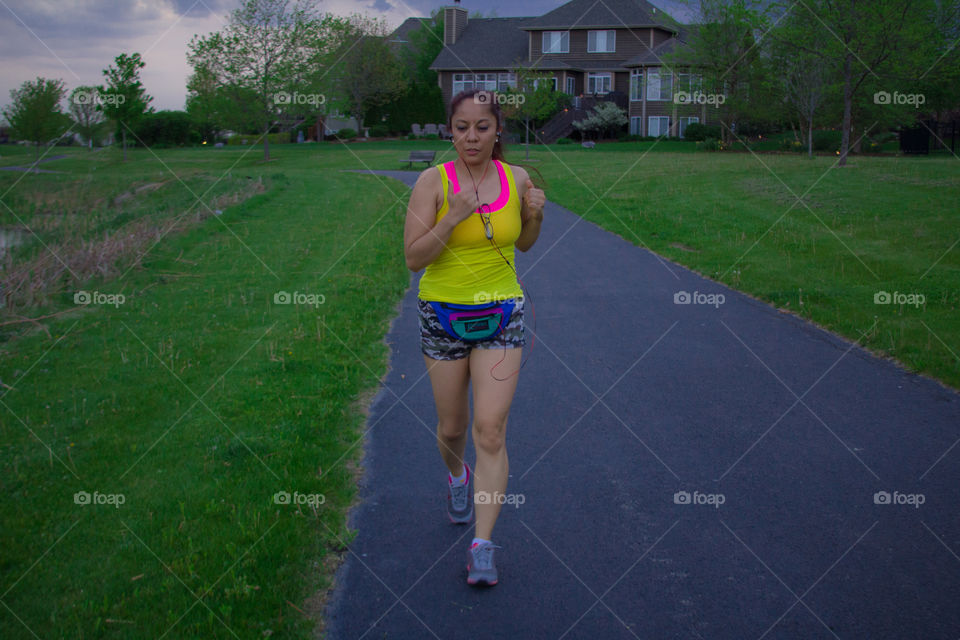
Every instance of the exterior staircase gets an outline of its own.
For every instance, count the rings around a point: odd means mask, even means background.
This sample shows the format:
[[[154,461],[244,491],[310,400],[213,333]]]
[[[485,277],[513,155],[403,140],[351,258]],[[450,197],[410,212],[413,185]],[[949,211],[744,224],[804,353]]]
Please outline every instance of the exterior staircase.
[[[543,126],[533,131],[535,142],[542,144],[551,144],[560,138],[568,136],[574,132],[573,122],[584,119],[596,104],[607,101],[615,102],[619,106],[626,110],[628,103],[622,94],[611,93],[601,97],[574,97],[571,106],[560,112]]]

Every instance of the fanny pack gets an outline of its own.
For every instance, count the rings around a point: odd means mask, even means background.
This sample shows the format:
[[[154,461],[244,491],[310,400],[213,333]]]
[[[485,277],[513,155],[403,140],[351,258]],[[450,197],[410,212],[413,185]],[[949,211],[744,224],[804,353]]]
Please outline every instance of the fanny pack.
[[[429,302],[435,311],[438,319],[445,331],[453,337],[468,342],[484,340],[494,337],[500,333],[508,324],[515,306],[515,301],[508,300],[502,302],[486,303],[473,305],[457,304],[442,302]]]

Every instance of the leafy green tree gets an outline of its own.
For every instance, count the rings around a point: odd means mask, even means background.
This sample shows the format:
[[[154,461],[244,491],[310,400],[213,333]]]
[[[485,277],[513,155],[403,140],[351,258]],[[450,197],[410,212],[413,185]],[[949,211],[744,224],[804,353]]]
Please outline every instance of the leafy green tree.
[[[39,149],[40,145],[60,136],[69,125],[65,126],[66,115],[61,111],[60,103],[66,94],[63,81],[59,79],[55,80],[38,77],[35,82],[25,81],[19,89],[10,90],[12,103],[3,109],[3,114],[10,126],[12,137],[33,142],[36,146],[36,158],[39,159]]]
[[[326,43],[333,21],[329,16],[321,19],[316,10],[316,0],[297,0],[291,8],[289,0],[246,0],[241,7],[232,12],[227,26],[221,31],[203,37],[194,36],[189,45],[188,60],[197,75],[212,74],[218,86],[225,89],[219,96],[233,99],[234,117],[249,108],[257,120],[259,130],[263,132],[264,160],[269,161],[269,139],[267,135],[278,119],[293,92],[308,90],[307,80],[313,76],[327,47]],[[252,103],[242,101],[243,96],[250,97]],[[206,80],[200,77],[198,83]]]
[[[729,143],[738,123],[752,119],[763,119],[770,101],[763,98],[767,70],[763,36],[769,28],[769,12],[758,0],[700,0],[700,23],[692,32],[689,47],[674,54],[664,56],[665,70],[675,72],[688,69],[701,78],[702,83],[692,89],[717,96],[723,95],[723,140]],[[687,92],[691,87],[675,87]]]
[[[131,55],[121,54],[115,58],[115,66],[111,66],[104,70],[103,74],[107,81],[106,86],[98,87],[98,107],[109,118],[117,123],[117,132],[122,141],[123,153],[123,161],[127,160],[127,131],[133,129],[141,117],[150,110],[149,105],[153,98],[146,93],[139,77],[140,71],[145,65],[138,52]]]
[[[328,57],[332,62],[324,68],[324,84],[327,88],[325,94],[332,97],[332,104],[356,119],[359,131],[363,130],[364,116],[369,109],[386,104],[402,96],[407,90],[401,63],[390,49],[385,40],[388,30],[385,22],[356,14],[338,25],[340,32],[337,39],[340,44]]]
[[[839,166],[845,166],[850,149],[855,118],[864,123],[902,119],[909,110],[903,105],[884,103],[884,95],[906,94],[917,89],[916,78],[926,65],[933,62],[931,47],[936,42],[935,25],[936,3],[932,0],[809,0],[798,5],[783,5],[782,10],[811,13],[806,23],[815,24],[820,37],[812,42],[808,34],[797,31],[781,33],[781,38],[800,51],[822,58],[831,70],[839,75],[842,99],[842,116]]]
[[[105,119],[102,111],[98,109],[98,89],[94,86],[78,86],[71,92],[69,100],[69,109],[74,121],[74,127],[78,133],[86,142],[90,148],[96,145],[104,127]]]

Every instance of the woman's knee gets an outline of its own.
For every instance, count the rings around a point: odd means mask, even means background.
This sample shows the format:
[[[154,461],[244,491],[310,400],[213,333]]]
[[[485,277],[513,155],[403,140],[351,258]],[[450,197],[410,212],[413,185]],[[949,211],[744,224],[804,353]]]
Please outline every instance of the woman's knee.
[[[499,453],[505,446],[505,438],[506,418],[501,419],[481,418],[475,418],[474,425],[474,440],[476,446],[491,454]]]
[[[465,436],[467,426],[467,419],[447,420],[438,420],[437,434],[439,438],[449,441],[456,441]]]

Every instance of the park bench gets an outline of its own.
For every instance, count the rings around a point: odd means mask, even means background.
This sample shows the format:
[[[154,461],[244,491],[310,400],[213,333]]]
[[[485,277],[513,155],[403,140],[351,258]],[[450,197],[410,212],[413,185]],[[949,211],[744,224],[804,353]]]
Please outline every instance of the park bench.
[[[401,162],[408,162],[408,168],[411,168],[413,162],[426,162],[428,166],[431,166],[435,158],[436,152],[434,151],[411,151],[408,158],[401,158]]]

